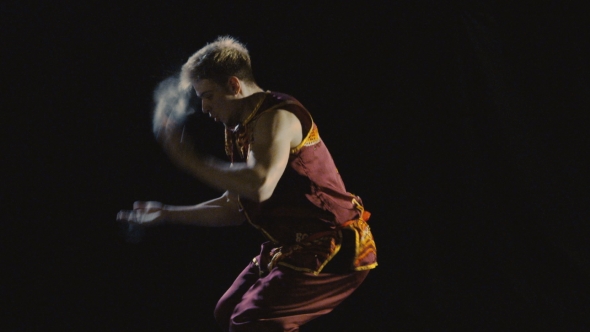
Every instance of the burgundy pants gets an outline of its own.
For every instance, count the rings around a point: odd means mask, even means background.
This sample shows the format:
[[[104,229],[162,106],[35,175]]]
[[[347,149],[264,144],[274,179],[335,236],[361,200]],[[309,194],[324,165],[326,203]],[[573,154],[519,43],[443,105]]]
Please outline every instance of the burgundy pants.
[[[298,272],[285,267],[279,266],[263,277],[259,277],[259,268],[252,261],[236,279],[232,285],[220,299],[215,309],[215,318],[224,331],[299,331],[299,326],[313,319],[330,312],[359,286],[367,275],[368,271],[353,272],[342,274],[322,273],[316,276],[310,273]]]

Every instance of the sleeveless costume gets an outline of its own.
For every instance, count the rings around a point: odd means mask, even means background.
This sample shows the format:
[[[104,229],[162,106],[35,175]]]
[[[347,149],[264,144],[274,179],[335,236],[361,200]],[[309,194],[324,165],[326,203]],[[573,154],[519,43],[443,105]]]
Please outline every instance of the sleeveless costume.
[[[262,244],[261,252],[242,273],[218,303],[215,314],[222,327],[232,331],[245,330],[268,331],[298,330],[298,326],[320,315],[327,313],[354,291],[366,277],[368,270],[377,266],[375,243],[367,222],[371,214],[365,210],[359,197],[347,192],[328,149],[320,138],[318,129],[309,112],[293,97],[275,92],[267,92],[258,112],[248,121],[232,130],[226,128],[226,152],[233,163],[235,158],[246,162],[250,150],[257,140],[253,133],[257,118],[263,113],[278,109],[289,111],[298,118],[302,126],[303,141],[295,148],[291,149],[288,164],[271,197],[262,203],[239,199],[240,207],[250,224],[262,232],[269,241]],[[289,288],[271,287],[276,284],[276,280],[291,280]]]

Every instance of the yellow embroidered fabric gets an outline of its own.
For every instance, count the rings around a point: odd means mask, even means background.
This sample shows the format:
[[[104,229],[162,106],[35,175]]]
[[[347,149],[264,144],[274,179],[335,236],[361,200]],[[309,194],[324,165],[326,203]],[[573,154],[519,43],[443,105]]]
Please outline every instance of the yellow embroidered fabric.
[[[318,128],[315,123],[312,123],[312,126],[306,137],[302,141],[297,147],[291,149],[291,154],[294,154],[301,150],[304,147],[312,146],[319,143],[321,140]]]

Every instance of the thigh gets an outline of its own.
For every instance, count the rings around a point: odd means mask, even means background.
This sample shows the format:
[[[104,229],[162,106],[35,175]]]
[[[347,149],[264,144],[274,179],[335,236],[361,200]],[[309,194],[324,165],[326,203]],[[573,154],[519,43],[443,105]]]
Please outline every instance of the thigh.
[[[224,331],[228,331],[230,318],[237,304],[241,301],[243,296],[259,278],[259,268],[252,260],[238,276],[233,283],[220,299],[216,306],[214,314],[216,320],[220,325]]]
[[[266,276],[257,280],[243,296],[236,308],[231,318],[230,331],[298,331],[299,326],[313,319],[330,312],[356,289],[360,285],[367,275],[368,271],[353,272],[344,274],[321,273],[320,275],[299,272],[283,267],[277,267]]]

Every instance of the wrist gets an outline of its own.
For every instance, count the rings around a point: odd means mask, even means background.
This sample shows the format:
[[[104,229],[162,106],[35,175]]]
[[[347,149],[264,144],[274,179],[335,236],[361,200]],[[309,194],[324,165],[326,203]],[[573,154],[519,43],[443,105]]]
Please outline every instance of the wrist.
[[[166,223],[170,220],[169,215],[171,211],[167,205],[162,205],[159,212],[160,212],[160,223]]]

